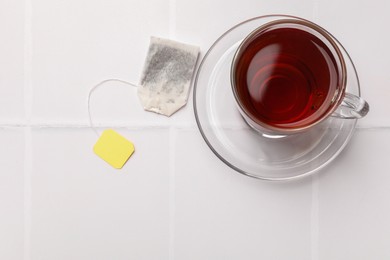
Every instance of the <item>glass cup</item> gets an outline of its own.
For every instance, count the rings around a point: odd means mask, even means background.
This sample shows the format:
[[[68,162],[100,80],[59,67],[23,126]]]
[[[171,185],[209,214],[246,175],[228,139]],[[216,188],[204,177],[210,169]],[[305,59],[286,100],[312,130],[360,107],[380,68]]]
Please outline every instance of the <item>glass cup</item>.
[[[332,35],[318,25],[304,19],[282,18],[265,24],[257,28],[242,41],[235,54],[231,66],[231,85],[236,104],[240,113],[248,125],[260,133],[268,135],[287,135],[307,131],[332,116],[348,119],[356,119],[364,117],[369,112],[369,106],[367,102],[358,96],[346,92],[348,73],[343,54]]]

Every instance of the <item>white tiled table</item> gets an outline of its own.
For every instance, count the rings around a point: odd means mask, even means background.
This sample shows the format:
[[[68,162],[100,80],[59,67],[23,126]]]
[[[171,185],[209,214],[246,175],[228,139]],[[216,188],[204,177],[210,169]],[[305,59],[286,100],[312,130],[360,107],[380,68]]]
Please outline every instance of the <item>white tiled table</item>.
[[[386,0],[359,1],[319,0],[243,0],[237,1],[141,0],[1,0],[0,5],[0,181],[0,260],[46,260],[175,259],[179,260],[220,259],[322,259],[390,259],[390,105],[389,98],[390,38],[388,33],[390,2]],[[282,13],[296,15],[315,21],[333,33],[349,51],[359,72],[363,96],[372,105],[368,117],[359,121],[357,130],[351,142],[334,162],[316,175],[293,182],[273,183],[256,180],[236,173],[217,158],[206,145],[197,128],[193,114],[192,93],[186,107],[170,118],[143,112],[133,88],[112,84],[96,92],[91,103],[95,122],[104,127],[113,127],[136,144],[136,152],[121,172],[113,169],[93,154],[92,147],[97,137],[89,127],[86,103],[87,94],[92,85],[106,78],[117,78],[138,82],[151,34],[201,46],[202,57],[212,43],[225,31],[239,22],[252,17],[271,13]]]

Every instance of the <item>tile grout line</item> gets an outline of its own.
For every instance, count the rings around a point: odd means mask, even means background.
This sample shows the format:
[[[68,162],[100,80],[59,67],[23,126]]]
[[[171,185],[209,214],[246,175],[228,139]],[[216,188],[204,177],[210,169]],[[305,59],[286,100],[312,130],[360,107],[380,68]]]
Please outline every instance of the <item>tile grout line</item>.
[[[24,150],[25,148],[24,159],[24,256],[23,260],[29,260],[31,259],[30,255],[31,251],[31,208],[32,204],[31,195],[32,190],[31,183],[32,156],[31,135],[31,128],[26,128],[24,133],[25,139],[25,145]]]
[[[25,11],[24,34],[24,109],[26,121],[24,125],[28,127],[31,126],[32,102],[32,27],[31,23],[32,17],[32,5],[31,0],[25,0]]]
[[[319,178],[317,174],[312,176],[312,187],[311,210],[311,260],[320,260],[319,243],[320,243],[319,238]],[[320,0],[312,0],[313,6],[312,14],[314,22],[317,22],[319,15],[319,10]]]
[[[31,216],[32,200],[31,196],[32,190],[31,184],[32,164],[32,129],[31,125],[32,103],[32,37],[32,0],[25,0],[24,29],[24,102],[25,116],[27,122],[24,131],[25,144],[24,151],[24,243],[23,260],[31,260]]]
[[[311,232],[310,236],[311,238],[311,260],[319,260],[319,206],[319,178],[317,174],[313,174],[315,175],[312,175],[312,187],[311,194],[312,192],[311,203],[311,224],[310,228]]]
[[[168,129],[173,126],[179,129],[198,129],[198,125],[189,123],[188,124],[178,123],[162,125],[140,124],[139,123],[130,125],[131,124],[115,124],[103,123],[101,124],[95,124],[95,128],[123,128],[133,130],[140,130],[151,129],[155,130],[162,129]],[[27,127],[32,129],[57,128],[61,129],[62,128],[90,128],[89,124],[75,123],[39,123],[16,122],[12,123],[0,123],[0,129],[15,128],[25,128]],[[359,126],[359,125],[355,127],[358,130],[390,130],[390,126]],[[246,127],[240,126],[236,127],[232,126],[228,126],[226,127],[233,130],[236,129],[242,129]]]
[[[161,125],[145,124],[136,123],[134,124],[105,123],[101,124],[94,124],[94,127],[99,128],[105,128],[109,127],[116,128],[141,129],[168,129],[173,126],[180,128],[197,128],[197,125],[189,123],[188,124],[178,123]],[[36,128],[91,128],[90,124],[68,123],[45,123],[47,124],[39,123],[29,123],[25,122],[23,123],[0,123],[0,128],[23,128],[27,127]]]
[[[169,245],[168,260],[174,260],[175,242],[175,149],[177,130],[173,125],[169,130]]]

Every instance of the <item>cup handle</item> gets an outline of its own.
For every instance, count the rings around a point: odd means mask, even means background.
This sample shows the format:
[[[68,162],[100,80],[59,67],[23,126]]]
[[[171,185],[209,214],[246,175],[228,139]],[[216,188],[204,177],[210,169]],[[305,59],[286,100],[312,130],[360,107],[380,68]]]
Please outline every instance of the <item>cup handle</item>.
[[[369,111],[369,104],[364,100],[358,96],[349,93],[345,93],[345,95],[342,104],[333,112],[332,116],[341,118],[350,119],[358,119],[364,117]]]

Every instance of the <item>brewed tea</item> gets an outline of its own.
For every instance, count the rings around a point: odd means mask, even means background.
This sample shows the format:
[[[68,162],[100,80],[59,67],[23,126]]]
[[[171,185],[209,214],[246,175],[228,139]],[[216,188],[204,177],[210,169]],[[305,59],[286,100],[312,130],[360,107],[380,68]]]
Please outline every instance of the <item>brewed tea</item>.
[[[340,74],[335,58],[327,45],[316,36],[306,31],[292,27],[279,27],[269,27],[259,32],[240,50],[240,54],[236,57],[237,61],[235,69],[235,85],[237,97],[246,113],[256,120],[272,126],[285,128],[303,127],[312,120],[306,120],[318,110],[325,103],[330,102],[335,92],[339,88]]]

